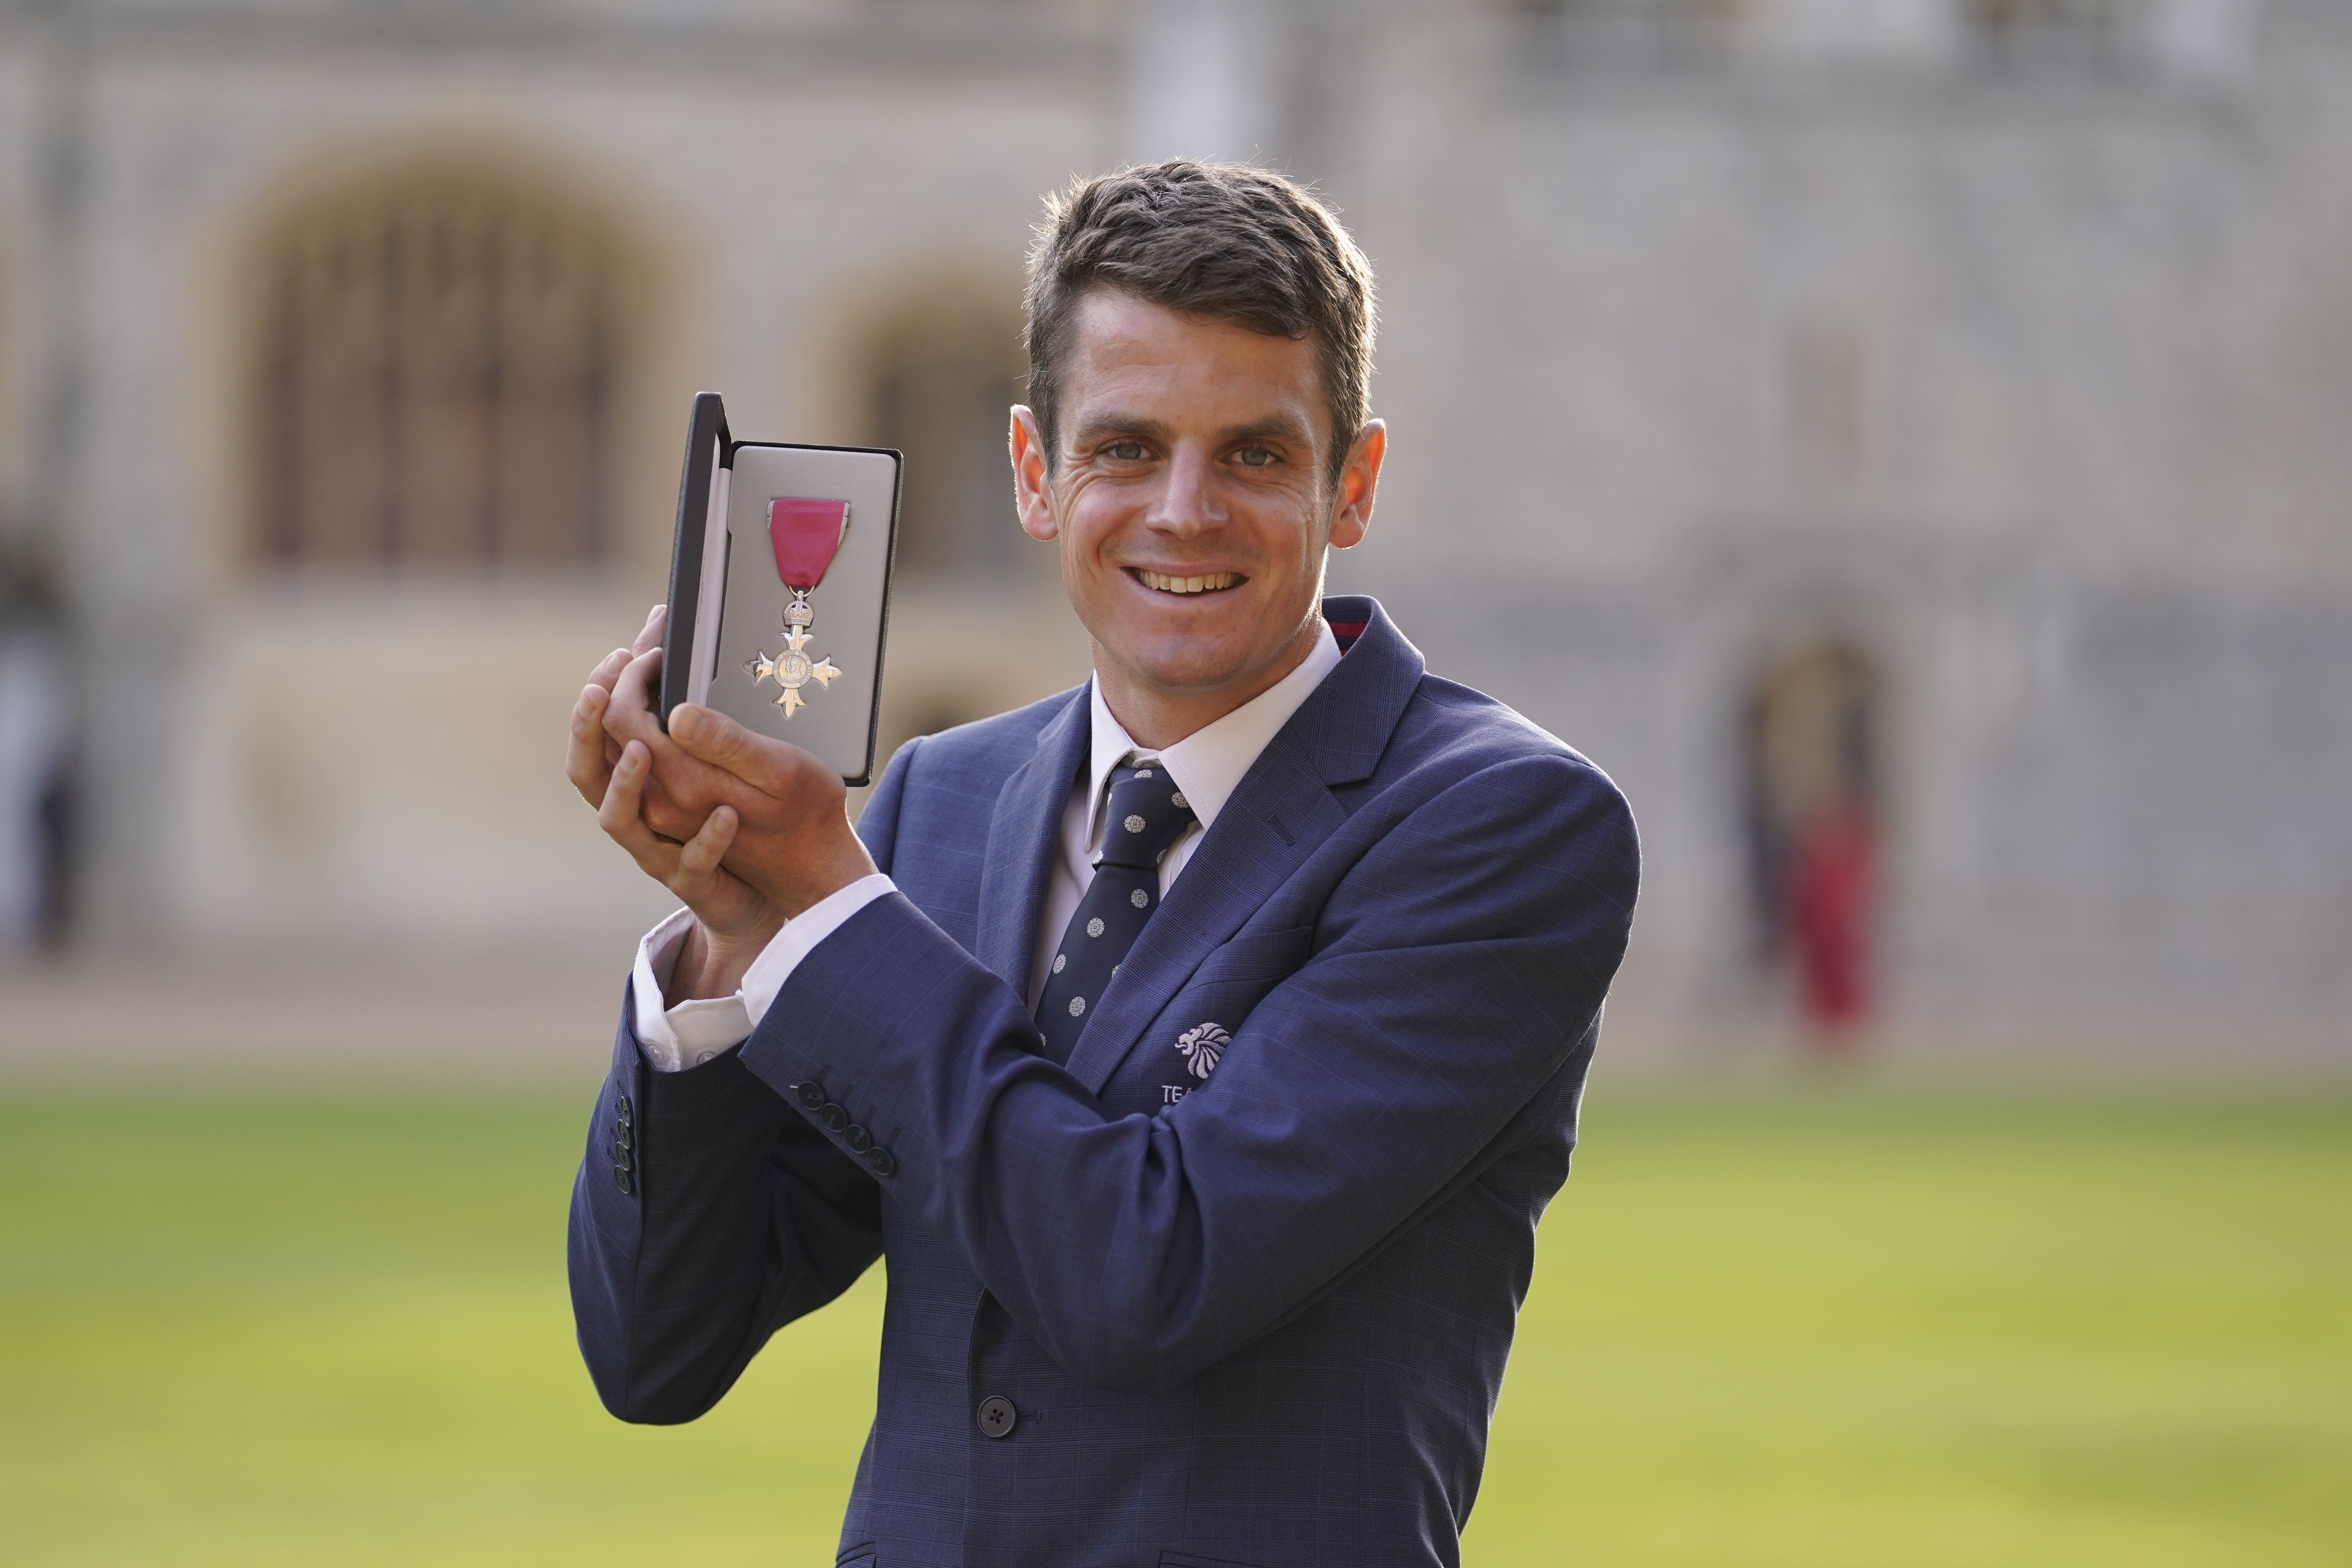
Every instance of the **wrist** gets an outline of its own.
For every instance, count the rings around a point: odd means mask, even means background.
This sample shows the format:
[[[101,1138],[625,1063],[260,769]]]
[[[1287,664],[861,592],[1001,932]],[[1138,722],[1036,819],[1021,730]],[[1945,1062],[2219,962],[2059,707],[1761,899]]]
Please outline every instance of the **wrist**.
[[[845,846],[835,847],[801,887],[790,914],[796,919],[828,898],[878,870],[864,845],[852,835],[847,837]]]
[[[718,931],[697,918],[679,952],[667,994],[668,1004],[730,996],[740,991],[748,970],[782,929],[784,921],[781,917],[741,931]]]

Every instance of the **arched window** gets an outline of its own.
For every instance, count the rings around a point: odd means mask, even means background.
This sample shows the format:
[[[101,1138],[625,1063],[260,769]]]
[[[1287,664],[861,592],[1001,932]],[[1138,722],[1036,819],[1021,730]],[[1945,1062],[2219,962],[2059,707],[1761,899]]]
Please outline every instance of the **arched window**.
[[[1868,658],[1842,640],[1821,640],[1797,647],[1763,668],[1749,693],[1746,710],[1745,788],[1750,879],[1762,958],[1787,974],[1801,1016],[1829,1042],[1843,1040],[1871,1011],[1881,820],[1879,680]]]
[[[2046,66],[2064,68],[2111,67],[2126,63],[2151,5],[2127,5],[2121,0],[1965,0],[1962,11],[1979,58],[1996,66],[2027,68]]]
[[[1026,370],[1018,317],[992,311],[938,309],[919,311],[898,321],[878,337],[873,356],[872,405],[876,442],[905,452],[898,567],[911,576],[938,578],[1003,577],[1022,572],[1045,554],[1018,531],[1006,446],[1009,408],[1024,397]]]
[[[315,198],[286,216],[262,250],[255,431],[258,499],[254,553],[272,566],[374,565],[407,568],[549,567],[595,562],[605,551],[613,399],[626,357],[626,271],[602,223],[554,195],[499,174],[436,164],[412,168]]]

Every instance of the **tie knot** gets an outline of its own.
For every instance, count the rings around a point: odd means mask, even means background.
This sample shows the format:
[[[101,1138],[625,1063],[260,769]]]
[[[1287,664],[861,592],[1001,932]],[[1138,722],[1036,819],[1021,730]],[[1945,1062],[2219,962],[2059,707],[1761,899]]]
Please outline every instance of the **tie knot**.
[[[1155,763],[1117,767],[1110,775],[1102,856],[1103,863],[1140,868],[1156,868],[1160,858],[1194,821],[1194,815],[1166,769]]]

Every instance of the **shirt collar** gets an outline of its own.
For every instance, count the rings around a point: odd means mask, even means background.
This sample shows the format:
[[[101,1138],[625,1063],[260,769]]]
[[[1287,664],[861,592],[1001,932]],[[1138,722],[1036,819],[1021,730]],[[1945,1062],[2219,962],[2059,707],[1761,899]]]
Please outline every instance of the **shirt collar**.
[[[1099,817],[1109,773],[1130,755],[1154,757],[1164,766],[1205,831],[1263,751],[1343,657],[1328,622],[1318,617],[1318,637],[1302,662],[1267,690],[1193,733],[1155,753],[1136,744],[1111,713],[1101,694],[1098,680],[1089,682],[1091,714],[1090,799],[1093,816]],[[1090,842],[1099,828],[1098,821],[1089,820]]]

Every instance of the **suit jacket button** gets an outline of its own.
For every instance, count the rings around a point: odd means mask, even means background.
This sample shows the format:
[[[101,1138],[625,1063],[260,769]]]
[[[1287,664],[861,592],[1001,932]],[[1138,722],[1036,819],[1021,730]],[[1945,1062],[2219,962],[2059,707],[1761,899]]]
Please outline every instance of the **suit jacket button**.
[[[633,1194],[633,1183],[628,1165],[616,1163],[614,1168],[614,1177],[618,1190],[625,1195]]]
[[[625,1128],[633,1123],[633,1107],[629,1097],[625,1094],[621,1094],[618,1098],[615,1109],[616,1121]]]
[[[878,1144],[866,1151],[864,1157],[867,1163],[878,1175],[886,1177],[893,1175],[898,1168],[898,1163],[890,1151]]]
[[[868,1131],[859,1125],[853,1123],[844,1130],[843,1136],[844,1142],[853,1152],[863,1153],[872,1147],[873,1140]]]
[[[992,1438],[1001,1438],[1010,1435],[1018,1420],[1018,1413],[1012,1402],[1001,1396],[989,1396],[978,1405],[978,1424],[982,1434]]]
[[[614,1131],[614,1147],[625,1150],[633,1147],[633,1131],[629,1122],[624,1121],[617,1123]]]
[[[819,1120],[827,1129],[837,1133],[843,1131],[849,1124],[849,1118],[845,1109],[837,1103],[827,1103],[819,1113]]]
[[[793,1092],[801,1104],[812,1111],[820,1110],[825,1102],[825,1096],[822,1087],[813,1081],[804,1081],[794,1087]]]

